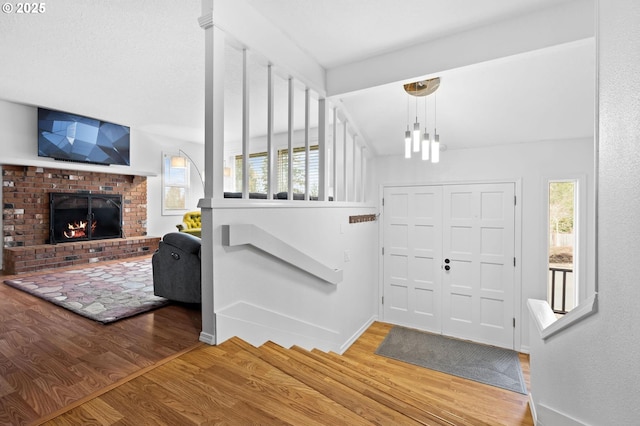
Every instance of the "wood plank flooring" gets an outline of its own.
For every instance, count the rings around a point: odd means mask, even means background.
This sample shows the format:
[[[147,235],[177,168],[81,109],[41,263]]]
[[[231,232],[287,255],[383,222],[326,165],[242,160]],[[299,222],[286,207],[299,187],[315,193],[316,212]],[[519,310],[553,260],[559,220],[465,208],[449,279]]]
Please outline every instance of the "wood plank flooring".
[[[42,424],[48,425],[77,425],[81,424],[172,425],[227,424],[350,425],[534,425],[528,407],[527,396],[406,364],[375,355],[374,351],[392,326],[375,322],[344,355],[305,350],[297,347],[285,349],[271,342],[256,348],[237,338],[233,338],[217,346],[202,345]],[[528,358],[522,354],[521,361],[528,382]]]
[[[127,380],[133,374],[150,368],[160,362],[197,344],[201,326],[200,307],[185,305],[170,305],[151,312],[106,325],[90,320],[4,284],[0,282],[0,425],[16,425],[31,424],[42,417],[55,412],[94,393]],[[8,279],[12,276],[2,275],[0,280]],[[33,274],[21,274],[21,278]]]
[[[192,425],[209,424],[370,425],[532,425],[527,396],[377,356],[373,353],[391,328],[390,324],[374,323],[343,355],[299,348],[285,349],[271,342],[256,348],[235,337],[218,346],[210,346],[197,342],[200,326],[200,313],[189,306],[172,305],[106,326],[91,321],[5,285],[0,285],[0,424],[88,425]],[[528,357],[522,354],[520,358],[527,386],[529,378]]]

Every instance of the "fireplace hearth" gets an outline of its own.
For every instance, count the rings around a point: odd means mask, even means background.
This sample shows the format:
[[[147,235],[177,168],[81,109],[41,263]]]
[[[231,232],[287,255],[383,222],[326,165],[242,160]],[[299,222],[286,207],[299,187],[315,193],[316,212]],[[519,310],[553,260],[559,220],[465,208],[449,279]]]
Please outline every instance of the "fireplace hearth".
[[[53,244],[80,241],[87,241],[100,239],[123,238],[122,225],[122,196],[117,194],[67,193],[50,193],[50,224],[49,243]]]

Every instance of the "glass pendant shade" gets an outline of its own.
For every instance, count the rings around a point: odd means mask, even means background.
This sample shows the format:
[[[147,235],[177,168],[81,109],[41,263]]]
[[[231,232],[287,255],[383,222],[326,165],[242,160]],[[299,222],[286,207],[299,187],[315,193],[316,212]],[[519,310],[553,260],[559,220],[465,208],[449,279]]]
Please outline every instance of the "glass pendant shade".
[[[432,150],[431,156],[432,158],[432,163],[438,163],[439,161],[440,147],[439,136],[434,130],[434,139],[431,146]]]
[[[429,139],[430,137],[428,133],[425,128],[425,131],[422,140],[422,160],[429,160],[430,156],[430,148],[429,144],[430,140]]]
[[[405,134],[405,158],[411,158],[411,141],[412,143],[411,137],[411,133],[408,128]]]
[[[420,150],[420,125],[417,121],[414,123],[413,134],[413,152],[419,152]]]

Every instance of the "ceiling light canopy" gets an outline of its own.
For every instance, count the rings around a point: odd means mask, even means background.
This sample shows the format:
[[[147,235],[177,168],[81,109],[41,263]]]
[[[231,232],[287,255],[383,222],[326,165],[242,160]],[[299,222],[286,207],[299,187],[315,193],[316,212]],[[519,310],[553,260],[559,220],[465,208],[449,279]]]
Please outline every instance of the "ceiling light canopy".
[[[435,92],[439,88],[440,82],[440,77],[409,83],[404,85],[404,90],[410,95],[418,97],[424,97],[429,95]]]

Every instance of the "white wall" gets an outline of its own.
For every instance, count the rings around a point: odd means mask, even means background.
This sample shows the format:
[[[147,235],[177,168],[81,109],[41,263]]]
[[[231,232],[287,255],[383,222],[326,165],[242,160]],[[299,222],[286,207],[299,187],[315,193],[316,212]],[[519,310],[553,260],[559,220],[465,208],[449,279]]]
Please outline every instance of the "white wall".
[[[500,180],[521,180],[522,190],[520,203],[522,214],[522,246],[521,271],[522,290],[520,303],[515,308],[518,321],[516,340],[516,349],[528,352],[529,340],[529,320],[526,302],[528,298],[546,299],[547,262],[546,258],[546,234],[544,189],[547,179],[574,178],[585,175],[589,193],[593,192],[594,167],[593,162],[594,143],[590,138],[581,140],[549,141],[491,147],[479,149],[449,150],[441,153],[440,164],[426,163],[417,158],[408,160],[401,157],[380,157],[375,160],[375,178],[377,185],[402,184],[417,184],[493,181]],[[590,235],[588,241],[592,247],[595,239]],[[589,216],[593,221],[593,210]]]
[[[536,407],[547,407],[538,411],[538,419],[543,425],[570,424],[572,420],[591,425],[636,425],[640,416],[638,393],[640,378],[638,355],[640,351],[640,311],[637,305],[640,298],[640,262],[636,259],[640,249],[640,173],[640,105],[639,101],[640,81],[637,76],[640,69],[640,3],[634,0],[599,1],[599,109],[598,246],[598,310],[596,314],[543,342],[539,340],[532,346],[531,363],[532,394]]]
[[[214,303],[217,316],[217,343],[236,335],[257,345],[268,339],[288,346],[287,334],[295,333],[301,335],[294,343],[304,346],[307,341],[312,346],[340,352],[377,314],[377,222],[348,224],[349,215],[376,213],[374,207],[266,207],[249,209],[237,208],[215,208],[214,213]],[[221,224],[254,224],[330,267],[343,270],[343,281],[335,285],[327,283],[280,260],[248,246],[226,247],[222,245]],[[289,201],[308,205],[313,202]],[[345,262],[345,251],[350,260]],[[246,328],[242,327],[243,322],[249,324]]]

